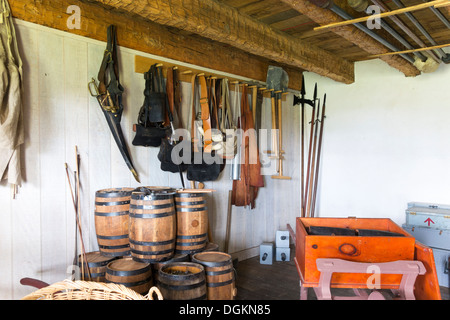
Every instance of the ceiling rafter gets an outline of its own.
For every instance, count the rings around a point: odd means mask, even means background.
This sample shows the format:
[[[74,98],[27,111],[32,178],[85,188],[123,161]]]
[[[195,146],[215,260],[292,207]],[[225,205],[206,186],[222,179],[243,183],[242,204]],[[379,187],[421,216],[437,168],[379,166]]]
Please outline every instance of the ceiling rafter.
[[[389,52],[389,50],[383,45],[352,25],[347,25],[331,29],[329,30],[349,41],[372,55],[377,55]],[[321,8],[307,0],[280,0],[295,9],[300,13],[305,15],[318,24],[323,25],[331,23],[345,21],[339,15],[327,9]],[[379,58],[384,61],[393,68],[395,68],[407,76],[415,76],[420,75],[420,71],[412,64],[397,55],[386,55]]]
[[[173,27],[196,34],[212,40],[230,45],[242,50],[280,63],[316,73],[343,83],[354,83],[354,63],[336,56],[329,52],[288,35],[250,17],[227,5],[211,0],[155,0],[151,1],[143,0],[95,0],[98,2],[118,10],[127,12],[132,15],[136,15],[160,24]]]

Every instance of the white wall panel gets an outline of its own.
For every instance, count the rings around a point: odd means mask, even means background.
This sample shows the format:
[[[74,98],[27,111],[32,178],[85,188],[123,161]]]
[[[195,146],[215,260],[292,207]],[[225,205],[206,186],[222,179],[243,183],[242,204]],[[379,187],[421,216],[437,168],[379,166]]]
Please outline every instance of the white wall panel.
[[[146,55],[136,51],[120,48],[121,82],[125,88],[124,101],[125,110],[121,124],[141,182],[137,183],[129,171],[118,150],[96,99],[89,95],[87,84],[92,77],[96,78],[106,44],[86,38],[17,20],[17,29],[24,66],[24,109],[26,140],[22,156],[23,162],[24,182],[16,198],[12,200],[10,187],[4,183],[0,184],[1,217],[0,266],[0,299],[18,299],[36,289],[19,285],[20,278],[31,277],[51,283],[70,277],[66,272],[72,263],[75,255],[75,213],[64,164],[67,163],[71,185],[74,191],[74,172],[76,168],[75,145],[80,155],[80,195],[83,238],[87,252],[98,250],[94,222],[95,192],[101,189],[115,187],[159,186],[181,187],[179,175],[161,171],[157,156],[159,148],[136,147],[131,144],[134,137],[133,127],[144,99],[143,91],[145,84],[143,74],[134,73],[134,54]],[[272,180],[269,175],[265,177],[266,186],[260,189],[255,209],[233,207],[229,253],[257,247],[264,241],[273,241],[277,229],[285,229],[287,223],[293,225],[299,213],[298,181],[299,177],[299,167],[297,163],[299,130],[299,109],[291,107],[292,99],[290,94],[284,104],[284,146],[286,151],[285,174],[293,177],[292,181]],[[228,192],[232,187],[227,165],[219,180],[205,183],[205,187],[216,190],[208,199],[208,203],[213,240],[223,249],[225,236],[228,200]],[[189,83],[182,83],[183,118],[187,118],[191,91]],[[264,100],[264,108],[269,114],[263,114],[263,122],[270,128],[270,100]]]

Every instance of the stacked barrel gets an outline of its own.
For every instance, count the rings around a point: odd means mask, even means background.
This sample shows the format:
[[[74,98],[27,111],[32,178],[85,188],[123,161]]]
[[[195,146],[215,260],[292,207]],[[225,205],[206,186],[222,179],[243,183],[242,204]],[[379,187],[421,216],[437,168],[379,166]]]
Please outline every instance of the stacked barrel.
[[[147,294],[152,286],[157,286],[166,300],[176,300],[206,299],[211,300],[233,300],[236,294],[234,282],[235,274],[230,255],[218,251],[218,246],[208,241],[208,214],[206,193],[199,190],[177,190],[167,187],[142,187],[136,188],[115,188],[96,191],[95,206],[95,224],[99,251],[88,254],[87,258],[92,281],[107,282],[121,284],[143,295]],[[94,270],[95,277],[91,276]]]

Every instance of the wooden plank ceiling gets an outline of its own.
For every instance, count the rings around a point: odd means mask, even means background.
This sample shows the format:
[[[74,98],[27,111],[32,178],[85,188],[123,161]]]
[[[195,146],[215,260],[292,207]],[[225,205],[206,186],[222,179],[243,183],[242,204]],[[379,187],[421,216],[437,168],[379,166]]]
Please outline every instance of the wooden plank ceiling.
[[[295,9],[297,5],[306,1],[272,0],[217,0],[223,3],[235,7],[241,12],[276,29],[328,51],[337,56],[353,62],[370,59],[371,53],[367,52],[364,47],[360,47],[336,33],[332,28],[314,31],[314,28],[321,25],[309,16]],[[428,32],[438,45],[450,43],[450,30],[434,13],[430,8],[410,12]],[[406,25],[428,46],[433,45],[413,24],[404,14],[395,15]],[[334,4],[342,9],[355,18],[368,16],[364,13],[355,11],[348,5],[347,1],[335,0]],[[407,34],[388,18],[383,19],[413,46],[419,48]],[[402,50],[408,49],[385,31],[373,29],[374,31],[397,46]],[[392,11],[400,8],[391,0],[384,0],[380,2]],[[407,7],[427,2],[424,0],[402,0],[401,2]],[[448,7],[437,10],[450,22],[450,17]],[[319,10],[324,16],[321,24],[327,24],[325,10]],[[373,3],[369,0],[369,5]]]
[[[325,4],[326,0],[133,0],[84,0],[77,3],[82,7],[83,23],[80,34],[101,40],[105,31],[97,26],[113,23],[123,24],[123,28],[118,28],[120,42],[129,47],[212,68],[237,74],[244,69],[245,63],[236,63],[236,59],[226,59],[231,55],[240,59],[245,59],[262,70],[273,63],[283,66],[297,81],[302,71],[310,71],[344,83],[352,83],[354,79],[354,62],[371,59],[373,55],[387,53],[393,50],[354,26],[350,25],[320,30],[313,30],[318,26],[345,20],[332,9],[322,8],[313,3],[319,1]],[[438,9],[440,18],[429,8],[411,12],[429,34],[427,38],[404,13],[394,16],[413,32],[408,34],[389,18],[382,19],[405,40],[400,41],[384,29],[371,29],[375,34],[391,44],[398,50],[414,49],[450,43],[449,6]],[[32,2],[22,0],[12,1],[13,15],[19,18],[61,29],[65,28],[64,21],[59,21],[60,13],[69,4],[77,2],[64,0]],[[407,76],[418,76],[421,72],[413,63],[417,53],[400,55],[389,55],[378,57]],[[331,4],[354,18],[368,16],[363,12],[357,12],[348,5],[346,0],[334,0]],[[387,10],[397,10],[399,0],[368,0],[369,5],[378,2],[385,6]],[[434,63],[440,63],[445,54],[442,49],[422,53],[424,58],[433,57]],[[424,3],[428,0],[400,0],[405,7]],[[244,74],[261,81],[265,73],[261,71],[259,75]],[[161,43],[171,46],[171,50],[161,50]],[[174,48],[177,43],[180,49]]]
[[[372,55],[442,44],[450,43],[450,28],[442,20],[449,20],[449,6],[439,9],[440,20],[430,7],[411,13],[430,34],[427,38],[404,14],[395,17],[412,31],[408,35],[404,29],[393,23],[390,18],[384,18],[383,22],[397,32],[397,37],[384,28],[370,30],[385,41],[381,42],[353,25],[321,30],[314,30],[316,26],[346,20],[335,9],[342,10],[354,18],[368,15],[364,12],[359,12],[352,9],[345,0],[208,0],[198,1],[192,0],[152,1],[136,0],[138,1],[97,0],[106,5],[151,20],[157,23],[181,29],[215,41],[234,46],[241,50],[290,66],[317,73],[345,83],[352,83],[354,79],[353,62],[370,59]],[[430,52],[425,55],[416,53],[382,56],[381,59],[407,76],[417,76],[422,72],[413,64],[416,56],[424,60],[430,55],[434,56],[434,62],[441,63],[440,57],[446,57],[441,49],[442,54]],[[427,0],[376,0],[389,11],[422,3]],[[327,8],[318,7],[314,2],[329,3]],[[416,43],[412,42],[411,35],[416,36]],[[417,39],[421,42],[422,46],[418,46]],[[386,42],[391,45],[387,48]],[[369,5],[373,2],[367,1]]]

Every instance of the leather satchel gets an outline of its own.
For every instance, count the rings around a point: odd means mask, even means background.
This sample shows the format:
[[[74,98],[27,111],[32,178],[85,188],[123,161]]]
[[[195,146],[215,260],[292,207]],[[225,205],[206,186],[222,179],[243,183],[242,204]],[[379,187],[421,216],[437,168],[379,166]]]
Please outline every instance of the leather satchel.
[[[155,64],[150,67],[149,71],[144,74],[145,81],[146,83],[144,93],[145,98],[144,103],[140,110],[136,126],[136,134],[132,144],[136,146],[157,147],[161,145],[161,140],[166,137],[170,128],[164,125],[165,117],[167,96],[162,86],[162,81],[161,68]]]
[[[215,152],[212,148],[211,123],[210,118],[209,100],[205,77],[202,75],[194,75],[191,82],[192,86],[192,96],[193,94],[192,105],[191,132],[192,150],[191,162],[187,169],[187,179],[190,181],[196,181],[201,182],[218,180],[221,170],[221,164],[215,161],[205,161],[205,156],[211,157],[211,160],[215,160]],[[201,96],[199,100],[200,104],[200,110],[198,114],[196,108],[197,103],[196,94],[198,89],[197,84],[197,76],[200,83],[200,88]],[[201,128],[202,134],[200,134],[197,128]]]
[[[181,141],[175,141],[174,132],[171,132],[168,136],[162,139],[158,156],[161,170],[176,173],[187,171],[187,164],[181,163],[174,161],[175,158],[182,159],[184,151],[181,147],[178,154],[175,153],[175,146]],[[179,83],[178,70],[174,68],[169,68],[167,72],[166,83],[167,105],[167,119],[165,120],[174,130],[175,124],[175,116],[178,120],[179,116],[176,106],[178,102],[177,100],[180,94],[181,87],[180,89]],[[181,122],[178,121],[178,126],[181,126]]]

